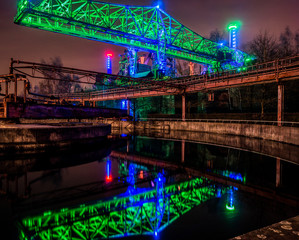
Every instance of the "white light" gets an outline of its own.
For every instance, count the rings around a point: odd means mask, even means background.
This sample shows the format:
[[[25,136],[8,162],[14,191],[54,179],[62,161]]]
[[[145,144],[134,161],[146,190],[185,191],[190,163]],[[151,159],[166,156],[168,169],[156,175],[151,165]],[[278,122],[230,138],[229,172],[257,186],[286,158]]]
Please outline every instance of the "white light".
[[[155,7],[159,9],[159,5],[158,5]]]

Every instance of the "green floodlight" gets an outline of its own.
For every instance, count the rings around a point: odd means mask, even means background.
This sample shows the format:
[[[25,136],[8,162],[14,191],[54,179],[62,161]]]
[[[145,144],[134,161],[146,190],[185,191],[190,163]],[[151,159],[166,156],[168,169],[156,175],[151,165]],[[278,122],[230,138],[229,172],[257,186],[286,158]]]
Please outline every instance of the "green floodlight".
[[[228,30],[237,29],[241,27],[242,23],[241,21],[236,21],[229,23],[227,27]]]
[[[228,28],[229,30],[235,28],[235,29],[238,28],[237,25],[229,25]]]
[[[235,207],[233,206],[226,205],[226,209],[230,211],[236,210],[235,209]]]

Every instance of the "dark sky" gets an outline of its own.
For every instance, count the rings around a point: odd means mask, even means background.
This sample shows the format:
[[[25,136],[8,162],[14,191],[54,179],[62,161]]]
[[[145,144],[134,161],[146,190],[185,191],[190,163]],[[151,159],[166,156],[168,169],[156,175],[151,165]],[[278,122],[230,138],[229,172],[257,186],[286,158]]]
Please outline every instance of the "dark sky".
[[[299,0],[164,0],[164,10],[173,17],[202,36],[208,37],[211,30],[218,29],[225,29],[228,23],[232,20],[239,20],[243,23],[240,33],[241,45],[252,39],[259,31],[267,29],[272,33],[278,36],[288,24],[293,32],[299,31]],[[47,62],[52,57],[60,56],[64,66],[79,68],[98,71],[105,71],[104,54],[105,50],[111,50],[115,52],[113,63],[113,73],[117,72],[118,55],[123,52],[123,48],[116,46],[103,43],[45,31],[16,25],[13,22],[13,18],[16,12],[16,4],[17,0],[0,0],[0,27],[1,31],[0,40],[0,74],[4,74],[8,73],[9,62],[11,57],[24,60],[39,62],[44,58]],[[154,1],[148,0],[129,0],[123,1],[119,0],[105,1],[107,2],[134,5],[150,5]]]

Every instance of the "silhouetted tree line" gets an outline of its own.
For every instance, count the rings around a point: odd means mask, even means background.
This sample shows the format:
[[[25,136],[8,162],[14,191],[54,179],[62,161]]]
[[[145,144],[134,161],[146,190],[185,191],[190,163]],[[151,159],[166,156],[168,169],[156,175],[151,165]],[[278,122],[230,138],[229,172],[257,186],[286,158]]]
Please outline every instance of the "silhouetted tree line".
[[[63,93],[75,92],[79,92],[83,89],[82,88],[80,84],[73,81],[79,81],[79,77],[75,75],[73,77],[69,74],[65,74],[59,71],[53,71],[49,69],[46,69],[42,71],[42,72],[44,79],[39,82],[39,85],[36,86],[34,90],[35,92],[40,94],[49,95]],[[58,67],[63,67],[63,65],[62,61],[60,57],[55,57],[50,59],[50,61],[41,60],[42,65],[43,64],[47,64],[52,65]]]
[[[273,60],[279,58],[283,58],[299,54],[299,31],[295,32],[292,31],[289,26],[286,26],[283,32],[277,37],[273,34],[268,31],[269,30],[260,31],[252,40],[245,44],[241,47],[244,51],[257,57],[257,62],[264,62]],[[221,32],[217,29],[210,32],[209,39],[218,43],[223,42],[221,43],[227,44],[226,36],[225,32]]]
[[[279,38],[277,38],[266,30],[258,34],[253,40],[249,42],[245,48],[250,53],[257,57],[258,62],[262,62],[269,61],[279,58],[283,58],[299,54],[299,32],[293,33],[289,27],[287,26],[284,30],[280,35]]]

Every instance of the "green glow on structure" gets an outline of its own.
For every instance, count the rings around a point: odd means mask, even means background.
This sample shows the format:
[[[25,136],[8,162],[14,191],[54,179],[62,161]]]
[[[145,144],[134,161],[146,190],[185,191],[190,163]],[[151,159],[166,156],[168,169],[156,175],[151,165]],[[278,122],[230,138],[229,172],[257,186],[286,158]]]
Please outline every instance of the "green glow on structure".
[[[94,204],[83,204],[76,208],[66,208],[62,210],[50,211],[53,214],[47,215],[42,214],[21,220],[19,237],[21,240],[30,238],[48,240],[60,239],[77,240],[110,238],[134,235],[150,234],[154,235],[161,231],[178,218],[200,204],[216,196],[218,186],[204,178],[198,178],[187,181],[163,187],[163,191],[158,193],[156,189],[147,190],[143,192],[138,192],[132,195],[120,196],[111,199],[100,201]],[[221,188],[222,193],[226,192],[228,188]]]
[[[35,1],[35,3],[24,0],[19,0],[17,12],[14,21],[17,24],[58,33],[114,44],[126,47],[133,47],[145,51],[154,52],[158,54],[162,52],[167,56],[186,60],[199,63],[217,68],[220,64],[224,69],[231,69],[237,66],[243,66],[246,59],[251,56],[241,51],[224,46],[219,49],[218,43],[208,40],[186,27],[159,8],[153,7],[128,6],[117,4],[105,3],[92,0],[58,0],[60,1],[47,0]],[[221,52],[224,57],[219,58],[219,52]]]
[[[226,209],[230,211],[231,211],[235,210],[235,207],[233,206],[228,206],[226,203]]]
[[[237,26],[235,25],[230,25],[228,28],[229,30],[235,28],[237,28]]]
[[[228,30],[240,28],[242,24],[242,22],[240,21],[236,21],[229,23],[227,27]]]

